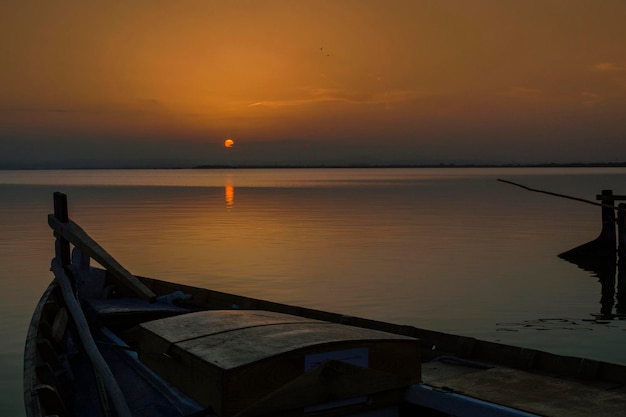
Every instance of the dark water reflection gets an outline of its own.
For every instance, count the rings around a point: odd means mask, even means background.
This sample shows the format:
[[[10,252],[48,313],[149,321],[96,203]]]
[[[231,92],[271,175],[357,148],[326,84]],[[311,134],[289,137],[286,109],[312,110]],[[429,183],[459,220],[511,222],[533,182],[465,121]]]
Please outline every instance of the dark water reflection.
[[[588,272],[600,282],[601,291],[600,304],[601,305],[600,312],[595,316],[601,320],[611,320],[616,319],[621,320],[626,319],[626,261],[622,261],[616,262],[616,259],[609,259],[591,260],[588,259],[577,262],[577,266],[583,270]]]
[[[2,267],[0,318],[6,337],[0,340],[2,373],[0,379],[2,415],[21,415],[21,353],[27,324],[33,308],[52,275],[48,272],[53,240],[45,220],[52,207],[52,191],[62,191],[69,195],[70,216],[134,273],[273,300],[554,351],[562,353],[626,363],[622,347],[626,334],[622,319],[624,277],[619,274],[612,284],[557,258],[557,254],[598,235],[598,214],[596,208],[529,193],[497,182],[495,178],[506,178],[532,186],[585,197],[625,184],[626,170],[535,170],[433,169],[425,170],[314,170],[154,171],[0,172],[0,260]],[[595,319],[611,310],[613,317],[602,325]]]

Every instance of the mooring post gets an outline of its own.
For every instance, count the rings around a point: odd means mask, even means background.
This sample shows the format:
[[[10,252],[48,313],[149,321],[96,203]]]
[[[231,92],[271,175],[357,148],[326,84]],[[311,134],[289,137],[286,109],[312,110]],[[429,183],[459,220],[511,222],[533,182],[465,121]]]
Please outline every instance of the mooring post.
[[[61,265],[64,268],[69,265],[71,261],[70,250],[70,245],[69,241],[55,233],[56,240],[55,249],[55,254]],[[67,201],[67,197],[65,194],[58,192],[54,192],[53,196],[54,202],[54,215],[61,223],[67,223],[69,219]]]

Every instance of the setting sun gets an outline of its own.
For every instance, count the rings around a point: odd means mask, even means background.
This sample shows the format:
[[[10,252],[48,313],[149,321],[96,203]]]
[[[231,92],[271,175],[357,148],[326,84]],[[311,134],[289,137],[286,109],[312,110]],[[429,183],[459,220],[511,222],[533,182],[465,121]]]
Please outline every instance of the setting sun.
[[[626,59],[623,52],[626,48],[626,1],[617,0],[602,2],[555,0],[544,2],[501,2],[486,0],[447,2],[410,0],[353,2],[327,0],[254,2],[182,1],[97,3],[74,0],[65,1],[0,1],[0,49],[4,58],[0,70],[0,168],[137,167],[185,167],[201,165],[388,165],[556,163],[614,161],[626,153]],[[55,146],[62,136],[64,147]]]

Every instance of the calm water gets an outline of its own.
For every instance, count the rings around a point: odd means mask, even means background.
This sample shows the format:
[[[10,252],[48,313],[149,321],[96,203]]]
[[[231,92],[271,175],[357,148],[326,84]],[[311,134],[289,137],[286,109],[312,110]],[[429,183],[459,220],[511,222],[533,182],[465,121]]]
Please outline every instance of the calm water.
[[[530,192],[495,181],[500,177],[530,186],[591,199],[605,187],[626,194],[626,169],[378,169],[53,171],[0,171],[0,263],[1,267],[0,316],[4,336],[0,341],[0,415],[23,415],[21,376],[23,342],[31,312],[50,279],[49,264],[53,254],[53,239],[45,218],[52,209],[52,193],[59,190],[68,194],[71,217],[133,273],[256,297],[552,351],[626,364],[626,322],[618,318],[598,320],[602,287],[598,279],[555,255],[597,237],[600,226],[600,208]],[[603,305],[614,313],[625,305],[613,305],[620,292]]]

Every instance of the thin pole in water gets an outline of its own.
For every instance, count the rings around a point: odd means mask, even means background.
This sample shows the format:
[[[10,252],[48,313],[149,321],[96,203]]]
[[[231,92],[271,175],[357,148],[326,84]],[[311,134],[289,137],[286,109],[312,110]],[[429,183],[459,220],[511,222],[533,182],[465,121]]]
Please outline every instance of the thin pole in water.
[[[501,179],[497,179],[497,181],[505,183],[512,185],[534,192],[541,193],[554,196],[581,202],[597,206],[611,208],[615,210],[622,211],[626,210],[626,208],[614,207],[611,203],[611,205],[604,204],[589,200],[557,193],[536,189],[529,187],[525,186],[521,184],[506,180]]]

